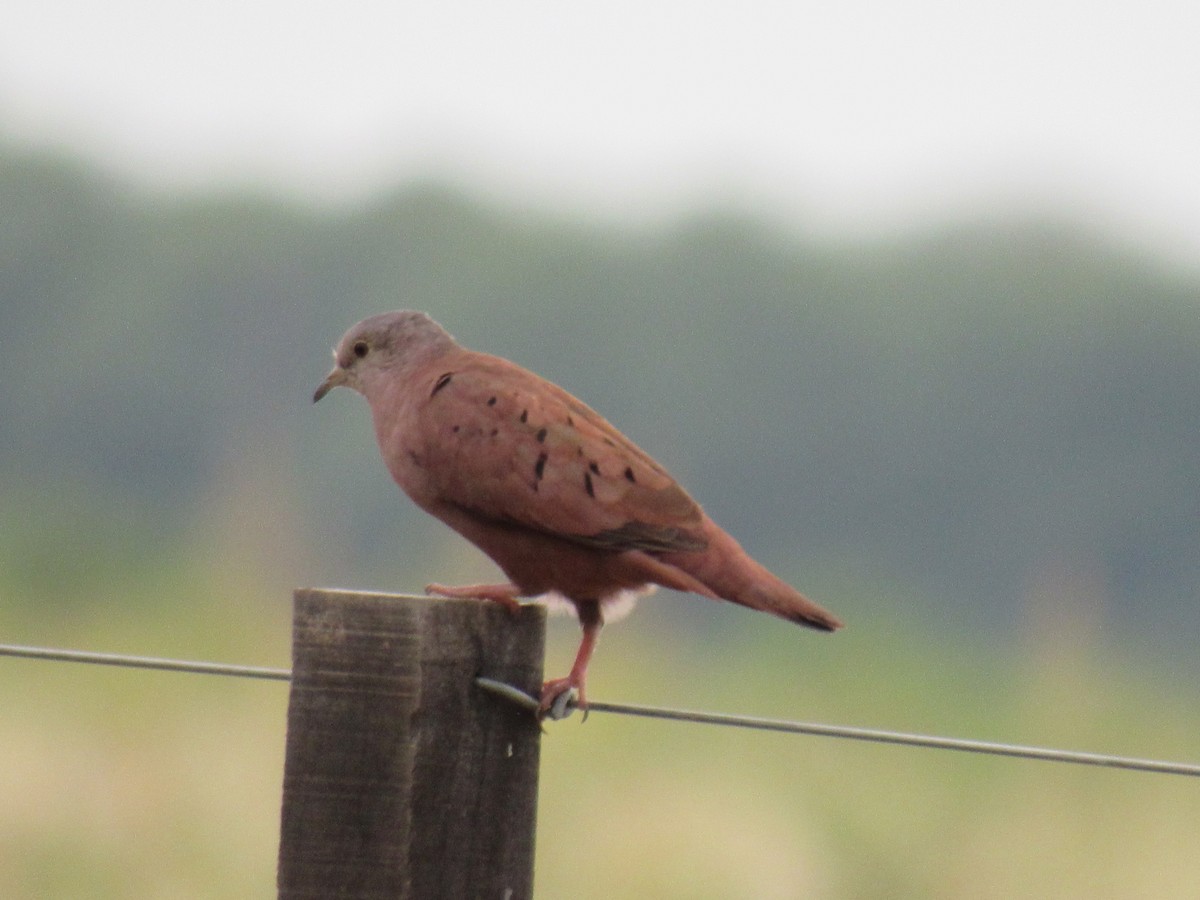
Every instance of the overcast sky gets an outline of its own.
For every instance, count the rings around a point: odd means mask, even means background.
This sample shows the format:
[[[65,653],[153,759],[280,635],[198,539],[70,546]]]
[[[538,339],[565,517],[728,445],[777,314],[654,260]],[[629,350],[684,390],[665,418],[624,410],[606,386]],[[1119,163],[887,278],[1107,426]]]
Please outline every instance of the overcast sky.
[[[1004,0],[848,0],[836,3],[616,0],[607,3],[443,0],[418,4],[361,0],[5,0],[0,39],[0,135],[24,144],[70,147],[150,182],[193,184],[234,177],[337,198],[433,171],[461,175],[490,190],[543,203],[585,204],[609,214],[641,216],[713,190],[776,206],[824,226],[866,231],[960,213],[984,201],[1010,207],[1070,208],[1106,228],[1129,228],[1141,240],[1159,240],[1180,256],[1200,255],[1200,4],[1193,0]]]

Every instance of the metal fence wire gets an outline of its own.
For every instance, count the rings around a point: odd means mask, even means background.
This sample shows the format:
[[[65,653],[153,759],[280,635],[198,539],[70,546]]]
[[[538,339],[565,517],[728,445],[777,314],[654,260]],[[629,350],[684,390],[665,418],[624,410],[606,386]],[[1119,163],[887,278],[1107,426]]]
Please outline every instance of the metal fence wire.
[[[588,713],[604,713],[754,730],[956,751],[1163,774],[1200,777],[1200,764],[1195,764],[966,739],[917,734],[876,729],[734,715],[598,701],[588,703]],[[283,681],[290,681],[291,671],[286,669],[52,648],[0,644],[0,655],[55,662],[70,662],[131,668]],[[475,685],[501,699],[536,713],[539,701],[510,685],[485,678],[476,678]],[[570,712],[569,707],[559,711],[564,715]]]

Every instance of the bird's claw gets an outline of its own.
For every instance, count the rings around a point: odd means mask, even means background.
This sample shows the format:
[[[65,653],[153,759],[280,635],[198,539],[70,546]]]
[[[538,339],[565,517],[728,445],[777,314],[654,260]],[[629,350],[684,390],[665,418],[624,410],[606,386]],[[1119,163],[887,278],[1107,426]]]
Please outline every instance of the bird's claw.
[[[586,721],[588,710],[587,702],[581,687],[568,679],[557,679],[545,683],[543,687],[537,716],[541,720],[549,719],[557,721],[567,718],[578,708],[584,712],[582,721]]]
[[[587,700],[582,698],[580,689],[568,679],[559,679],[545,683],[541,693],[541,699],[536,699],[513,685],[485,677],[477,677],[475,681],[476,685],[524,709],[533,712],[540,723],[548,719],[556,721],[567,718],[577,709],[583,709],[583,721],[587,721],[588,711]]]
[[[516,589],[510,584],[494,584],[460,586],[450,586],[437,583],[426,584],[424,591],[426,595],[447,597],[451,598],[480,600],[497,603],[502,606],[512,615],[517,616],[523,607],[517,597]]]

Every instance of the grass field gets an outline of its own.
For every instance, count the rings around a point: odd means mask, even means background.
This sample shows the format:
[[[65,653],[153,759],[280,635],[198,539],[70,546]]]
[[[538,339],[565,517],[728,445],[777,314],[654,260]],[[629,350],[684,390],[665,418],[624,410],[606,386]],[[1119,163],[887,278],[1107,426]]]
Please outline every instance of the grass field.
[[[1200,891],[1200,784],[1197,780],[597,715],[552,724],[543,740],[536,883],[540,897],[817,898],[1186,898]],[[287,690],[281,683],[4,659],[0,669],[0,896],[8,898],[240,898],[273,896]],[[1150,664],[1124,659],[1100,642],[1027,639],[1004,649],[876,614],[833,638],[818,638],[762,617],[692,599],[663,597],[646,600],[631,620],[610,628],[595,660],[593,697],[1195,761],[1200,721],[1186,685],[1163,685]],[[40,607],[6,604],[5,641],[269,665],[288,666],[289,600],[239,576],[236,585],[184,564],[104,595]],[[565,668],[574,649],[574,623],[553,619],[547,671]]]

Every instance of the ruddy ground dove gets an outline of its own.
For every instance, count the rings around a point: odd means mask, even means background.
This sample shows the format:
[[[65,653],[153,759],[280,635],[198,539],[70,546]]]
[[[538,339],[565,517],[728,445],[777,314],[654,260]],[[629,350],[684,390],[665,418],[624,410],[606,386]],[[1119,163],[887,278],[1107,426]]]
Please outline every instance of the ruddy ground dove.
[[[754,561],[731,536],[718,527],[660,465],[589,407],[558,386],[505,359],[465,349],[427,315],[409,310],[373,316],[351,327],[334,350],[335,366],[314,394],[314,403],[338,385],[363,393],[370,406],[378,445],[391,475],[412,500],[478,546],[500,566],[510,583],[448,587],[430,584],[429,593],[496,601],[516,610],[519,598],[556,592],[575,606],[582,629],[581,644],[569,675],[545,683],[540,697],[543,714],[568,691],[578,691],[578,704],[586,710],[585,675],[607,609],[629,593],[661,586],[730,601],[823,631],[833,631],[843,624]]]

